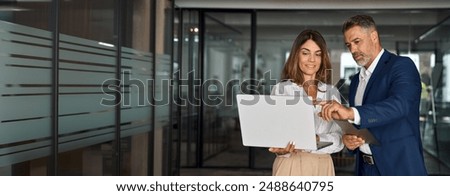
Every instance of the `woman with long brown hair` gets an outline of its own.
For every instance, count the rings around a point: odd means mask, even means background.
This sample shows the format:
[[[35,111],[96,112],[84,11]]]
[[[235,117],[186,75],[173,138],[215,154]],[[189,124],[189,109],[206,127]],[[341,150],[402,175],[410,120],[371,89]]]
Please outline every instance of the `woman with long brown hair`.
[[[282,73],[282,81],[275,85],[272,91],[272,95],[299,96],[304,96],[316,103],[320,101],[333,100],[340,102],[340,94],[336,88],[331,85],[331,65],[327,48],[326,43],[323,37],[318,31],[308,29],[303,31],[299,34],[294,42],[288,58],[284,66]],[[295,143],[290,143],[284,148],[269,148],[269,151],[275,153],[277,156],[274,161],[272,174],[286,176],[290,175],[323,176],[328,176],[335,175],[334,165],[332,159],[331,154],[343,150],[342,135],[342,131],[338,125],[332,121],[326,121],[315,114],[315,128],[316,138],[319,141],[332,141],[333,145],[317,150],[295,149]],[[320,107],[316,107],[315,112],[320,112]]]

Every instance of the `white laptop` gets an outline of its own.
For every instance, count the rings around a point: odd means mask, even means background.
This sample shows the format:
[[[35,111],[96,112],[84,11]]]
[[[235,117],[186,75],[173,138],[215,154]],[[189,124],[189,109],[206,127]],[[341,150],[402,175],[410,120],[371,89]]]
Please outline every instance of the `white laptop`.
[[[328,146],[333,143],[324,141],[316,142],[314,119],[314,107],[309,99],[303,97],[295,96],[257,95],[243,94],[238,94],[237,100],[243,145],[255,147],[276,147],[285,148],[290,141],[295,142],[295,149],[301,149],[316,150]]]

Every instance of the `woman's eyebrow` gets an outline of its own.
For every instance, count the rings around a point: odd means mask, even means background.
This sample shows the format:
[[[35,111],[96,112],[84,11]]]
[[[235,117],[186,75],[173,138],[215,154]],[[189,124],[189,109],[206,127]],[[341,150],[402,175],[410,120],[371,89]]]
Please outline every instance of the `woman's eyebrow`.
[[[310,52],[310,50],[306,48],[301,48],[301,50],[306,50]],[[318,49],[320,50],[314,51],[317,53],[318,52],[322,52],[322,50]]]

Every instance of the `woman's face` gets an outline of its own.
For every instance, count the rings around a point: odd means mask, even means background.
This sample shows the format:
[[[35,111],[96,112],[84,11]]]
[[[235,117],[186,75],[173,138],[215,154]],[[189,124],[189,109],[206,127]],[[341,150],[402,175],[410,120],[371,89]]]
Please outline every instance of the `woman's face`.
[[[299,66],[304,75],[305,81],[311,80],[315,80],[315,75],[318,71],[320,67],[321,63],[322,56],[322,52],[320,48],[313,40],[309,39],[300,47],[299,62]]]

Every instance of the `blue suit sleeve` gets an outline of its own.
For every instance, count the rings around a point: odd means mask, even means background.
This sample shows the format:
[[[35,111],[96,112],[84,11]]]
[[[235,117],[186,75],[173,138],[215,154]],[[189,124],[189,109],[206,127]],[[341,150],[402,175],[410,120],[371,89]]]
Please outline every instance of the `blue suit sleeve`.
[[[367,128],[381,126],[396,121],[401,118],[408,116],[410,112],[418,111],[416,107],[419,100],[420,102],[421,85],[420,80],[420,76],[414,63],[408,58],[402,57],[398,57],[395,62],[385,69],[388,70],[381,70],[370,89],[369,90],[367,95],[370,102],[364,104],[356,107],[361,117],[361,121],[360,128]]]

